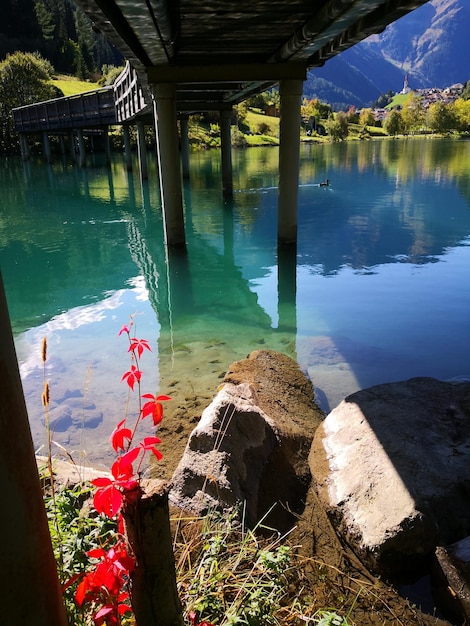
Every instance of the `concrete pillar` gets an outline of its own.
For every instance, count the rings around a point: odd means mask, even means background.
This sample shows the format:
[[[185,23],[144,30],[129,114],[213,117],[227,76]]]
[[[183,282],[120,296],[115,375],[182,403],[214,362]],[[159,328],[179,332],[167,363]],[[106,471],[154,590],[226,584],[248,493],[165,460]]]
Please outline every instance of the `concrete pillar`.
[[[85,155],[86,157],[84,139],[83,135],[83,131],[80,129],[77,130],[78,149],[78,153],[77,158],[79,167],[84,167],[85,163]]]
[[[132,161],[130,143],[130,134],[128,125],[123,125],[123,137],[124,143],[125,159],[127,171],[132,171]]]
[[[185,246],[184,219],[182,197],[182,184],[181,180],[176,109],[176,88],[174,84],[152,84],[155,103],[155,119],[159,168],[160,190],[164,223],[166,244],[170,246]]]
[[[299,176],[300,148],[300,125],[301,117],[300,110],[303,84],[303,80],[283,80],[280,84],[280,133],[279,166],[278,217],[278,245],[291,244],[297,241],[298,184]]]
[[[188,125],[189,115],[181,115],[180,118],[180,130],[181,152],[182,171],[183,179],[188,180],[190,176],[189,169],[189,155],[190,151],[189,144]]]
[[[2,513],[0,517],[0,535],[2,539],[0,547],[0,586],[2,593],[1,623],[11,626],[23,626],[27,624],[38,626],[66,626],[66,618],[50,538],[33,445],[18,367],[2,279],[0,275],[0,472],[2,483]]]
[[[137,142],[139,162],[141,177],[142,180],[148,180],[148,168],[146,148],[145,141],[145,130],[144,123],[140,121],[136,121],[137,133]]]
[[[29,147],[26,134],[22,133],[20,135],[20,147],[22,159],[24,161],[26,161],[30,159],[30,154]]]
[[[222,179],[223,193],[224,196],[229,197],[233,195],[232,159],[231,146],[231,124],[232,110],[222,110],[220,114],[221,152]]]
[[[43,132],[43,144],[44,156],[46,163],[51,163],[51,153],[49,136],[48,136],[47,132]]]

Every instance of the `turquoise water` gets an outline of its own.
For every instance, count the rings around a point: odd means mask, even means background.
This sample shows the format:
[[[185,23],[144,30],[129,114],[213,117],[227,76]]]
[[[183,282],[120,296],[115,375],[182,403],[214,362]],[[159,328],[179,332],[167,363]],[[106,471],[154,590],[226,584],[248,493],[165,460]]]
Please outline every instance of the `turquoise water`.
[[[44,377],[51,382],[51,417],[57,441],[72,451],[83,451],[93,463],[106,457],[108,433],[113,429],[127,396],[120,378],[129,365],[124,338],[116,335],[133,314],[138,335],[149,340],[153,350],[142,364],[148,391],[180,395],[183,402],[201,388],[211,397],[230,363],[260,347],[283,351],[296,359],[315,384],[318,400],[327,411],[356,389],[420,375],[446,379],[470,377],[470,142],[446,140],[399,140],[302,147],[299,198],[299,235],[296,259],[288,255],[277,258],[277,147],[234,151],[234,198],[229,202],[222,200],[219,154],[213,151],[191,155],[191,183],[184,190],[187,253],[165,252],[155,163],[150,158],[150,181],[142,186],[137,173],[127,174],[122,156],[116,155],[109,170],[93,159],[83,171],[60,163],[50,166],[7,159],[1,163],[0,260],[33,436],[39,448],[44,438],[44,415],[40,400]],[[39,356],[42,337],[48,338],[48,360],[45,373]],[[332,180],[329,189],[317,186],[325,178]]]

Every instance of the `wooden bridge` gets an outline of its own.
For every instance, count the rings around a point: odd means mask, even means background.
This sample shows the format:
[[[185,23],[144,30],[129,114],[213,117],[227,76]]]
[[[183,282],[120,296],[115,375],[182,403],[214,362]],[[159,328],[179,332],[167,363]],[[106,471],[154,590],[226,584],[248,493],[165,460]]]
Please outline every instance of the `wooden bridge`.
[[[204,0],[178,0],[77,0],[92,20],[94,28],[102,32],[131,63],[114,88],[84,95],[80,98],[44,103],[28,111],[18,108],[14,114],[24,150],[26,134],[36,125],[51,133],[74,127],[79,143],[83,128],[90,125],[100,127],[115,123],[124,124],[137,122],[138,136],[142,134],[143,116],[151,114],[156,130],[161,197],[165,221],[166,244],[185,245],[180,156],[181,145],[183,175],[188,173],[187,119],[190,112],[216,110],[220,113],[222,184],[224,195],[232,194],[231,151],[232,106],[279,83],[280,95],[280,128],[278,218],[278,240],[280,244],[295,244],[297,235],[297,192],[298,184],[300,108],[303,85],[308,70],[322,65],[331,58],[373,33],[381,32],[388,24],[423,4],[427,0]],[[75,121],[65,122],[68,106]]]

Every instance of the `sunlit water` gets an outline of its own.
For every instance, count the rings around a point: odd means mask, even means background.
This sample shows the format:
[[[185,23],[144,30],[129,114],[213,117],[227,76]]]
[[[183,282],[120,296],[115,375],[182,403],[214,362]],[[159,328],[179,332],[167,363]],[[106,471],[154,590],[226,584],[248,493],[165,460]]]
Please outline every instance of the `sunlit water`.
[[[18,159],[1,162],[0,259],[33,436],[38,448],[44,440],[44,411],[40,400],[44,378],[51,382],[51,420],[57,441],[72,451],[85,450],[91,462],[104,459],[108,435],[120,417],[127,395],[120,378],[129,366],[126,342],[118,332],[133,313],[138,335],[149,340],[153,351],[143,362],[146,392],[170,393],[180,385],[185,399],[202,387],[214,393],[230,363],[261,347],[279,350],[295,358],[314,383],[319,401],[327,411],[356,389],[415,376],[431,376],[442,379],[470,378],[470,142],[445,140],[385,141],[302,147],[299,198],[299,234],[296,260],[277,253],[277,148],[234,151],[234,201],[222,201],[219,153],[213,151],[191,155],[191,183],[184,191],[187,254],[165,252],[155,163],[150,158],[150,183],[141,185],[137,167],[128,175],[122,157],[115,156],[110,170],[91,160],[84,170],[58,164],[48,167],[38,162],[24,166]],[[39,356],[42,337],[48,338],[48,358],[45,372]],[[327,177],[332,181],[328,189],[317,184]]]

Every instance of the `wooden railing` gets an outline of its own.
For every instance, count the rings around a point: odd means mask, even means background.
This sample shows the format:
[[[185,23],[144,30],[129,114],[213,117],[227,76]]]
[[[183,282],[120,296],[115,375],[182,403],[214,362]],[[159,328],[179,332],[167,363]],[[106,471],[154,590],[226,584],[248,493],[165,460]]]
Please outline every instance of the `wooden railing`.
[[[72,96],[59,98],[13,109],[13,117],[16,131],[21,133],[85,128],[117,124],[117,119],[113,86]]]
[[[139,81],[137,73],[128,61],[124,70],[116,80],[113,86],[115,103],[117,115],[117,122],[120,123],[130,120],[143,113],[151,112],[151,99],[149,94],[145,92]]]
[[[64,131],[70,129],[93,128],[122,123],[134,118],[139,114],[151,112],[150,95],[146,95],[138,80],[137,74],[128,62],[125,68],[112,86],[67,97],[63,97],[13,109],[13,117],[16,131],[20,133],[31,133],[43,131]]]

